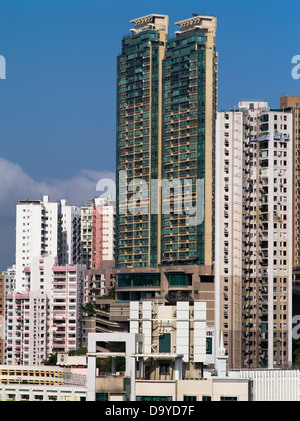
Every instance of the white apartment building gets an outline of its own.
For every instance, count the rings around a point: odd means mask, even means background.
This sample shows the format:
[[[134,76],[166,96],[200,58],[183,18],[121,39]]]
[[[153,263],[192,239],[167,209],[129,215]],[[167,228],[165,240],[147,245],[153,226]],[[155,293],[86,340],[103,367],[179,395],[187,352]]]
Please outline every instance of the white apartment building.
[[[30,200],[19,201],[17,206],[16,227],[16,291],[24,291],[25,285],[25,279],[24,268],[30,266],[34,258],[40,258],[46,255],[51,255],[58,258],[58,264],[75,264],[80,262],[80,208],[75,206],[69,206],[66,200],[62,200],[59,202],[49,202],[49,196],[44,195],[42,201],[38,200],[34,201]]]
[[[50,298],[50,307],[49,312],[50,316],[49,327],[49,338],[50,346],[53,352],[66,352],[73,351],[82,346],[82,314],[81,307],[84,301],[84,277],[85,265],[79,265],[67,266],[54,266],[52,270],[53,277],[52,280],[52,286]]]
[[[216,314],[215,319],[216,332],[223,331],[225,346],[228,352],[229,365],[235,367],[241,367],[242,311],[243,239],[243,215],[244,211],[243,192],[243,171],[245,171],[245,153],[244,116],[242,111],[218,113],[216,127],[216,153],[215,206],[215,303]],[[215,348],[219,347],[217,334]]]
[[[34,201],[31,200],[19,201],[16,212],[16,290],[19,292],[24,291],[25,285],[25,279],[24,268],[30,266],[33,258],[40,258],[46,254],[58,257],[59,219],[60,215],[58,202],[49,202],[49,196],[44,196],[42,201],[38,200]]]
[[[56,266],[56,260],[51,255],[40,259],[35,259],[30,267],[25,268],[27,291],[22,293],[16,292],[8,293],[6,297],[5,358],[6,364],[13,364],[36,365],[40,364],[53,352],[67,352],[76,349],[81,346],[81,306],[83,302],[83,279],[85,267],[80,265],[70,266]]]
[[[4,273],[5,291],[5,295],[9,292],[11,292],[15,290],[16,286],[16,268],[14,264],[12,267],[7,268],[7,269]]]
[[[51,255],[45,255],[42,257],[36,257],[32,258],[31,265],[24,268],[25,280],[25,286],[24,291],[39,291],[42,293],[50,294],[52,287],[52,270],[53,266],[58,264],[58,260],[56,256]]]
[[[81,263],[86,265],[87,270],[91,268],[92,244],[92,235],[93,213],[93,201],[88,201],[85,205],[81,206]]]
[[[5,357],[7,364],[40,364],[51,353],[54,346],[55,332],[57,328],[55,324],[54,311],[58,303],[62,305],[62,309],[67,317],[64,323],[64,331],[70,339],[66,339],[64,343],[65,347],[59,349],[65,351],[74,350],[80,341],[79,331],[82,297],[78,292],[83,286],[83,272],[85,268],[77,264],[80,260],[80,208],[75,206],[69,206],[65,199],[58,202],[50,202],[48,196],[43,196],[42,201],[20,201],[17,206],[16,233],[16,265],[15,276],[16,282],[15,289],[6,294],[6,326],[5,330],[6,350]],[[57,287],[54,270],[68,271],[66,278],[58,291],[53,292]],[[76,276],[69,278],[69,270],[71,267]],[[70,322],[73,326],[69,327],[70,313],[74,319]]]
[[[68,202],[65,200],[61,200],[61,242],[61,264],[65,264],[70,265],[75,264],[79,264],[81,259],[81,248],[80,244],[81,226],[81,210],[79,206],[68,205]]]
[[[48,296],[38,291],[27,291],[29,292],[17,293],[19,292],[8,293],[6,297],[6,312],[5,353],[5,364],[16,364],[33,365],[42,364],[43,359],[46,359],[49,352],[48,346],[47,335]]]
[[[293,182],[292,173],[293,160],[292,151],[292,113],[279,110],[271,110],[266,102],[254,102],[240,101],[237,110],[218,113],[217,120],[216,153],[216,285],[216,328],[224,332],[224,344],[228,353],[230,368],[286,367],[292,362],[292,340],[291,336],[292,316],[292,189]]]
[[[50,311],[50,295],[52,288],[52,271],[53,265],[57,263],[57,258],[50,254],[50,255],[38,258],[36,257],[32,258],[30,266],[25,267],[23,271],[25,278],[23,292],[13,291],[6,294],[5,313],[6,324],[5,335],[6,346],[5,349],[5,360],[6,364],[41,364],[51,351],[51,343],[49,340],[49,326],[51,318]]]

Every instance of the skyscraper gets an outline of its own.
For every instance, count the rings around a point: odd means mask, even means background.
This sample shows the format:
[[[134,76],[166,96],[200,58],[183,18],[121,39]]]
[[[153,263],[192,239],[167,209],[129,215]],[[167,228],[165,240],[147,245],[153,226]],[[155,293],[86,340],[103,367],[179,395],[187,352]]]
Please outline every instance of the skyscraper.
[[[300,206],[299,202],[300,192],[300,96],[283,95],[280,99],[280,108],[284,111],[290,111],[293,116],[293,187],[293,260],[293,268],[295,279],[299,284],[300,280]]]
[[[168,33],[168,16],[151,14],[131,21],[135,26],[131,35],[124,37],[122,43],[122,51],[117,60],[117,151],[116,164],[117,178],[116,225],[116,239],[117,247],[115,259],[117,267],[129,268],[157,267],[160,259],[160,222],[159,214],[151,214],[149,204],[152,193],[151,186],[151,179],[160,179],[161,174],[162,130],[162,64],[165,53]],[[139,209],[134,209],[134,204],[129,200],[142,180],[145,188],[139,193],[140,197]],[[159,201],[157,192],[155,199]]]
[[[240,101],[237,110],[218,113],[217,123],[216,152],[216,252],[215,279],[216,339],[218,330],[224,333],[224,344],[228,353],[228,363],[231,368],[245,367],[249,368],[264,367],[287,367],[292,362],[292,267],[293,245],[292,237],[293,227],[292,217],[293,209],[292,193],[293,187],[293,136],[291,112],[280,110],[271,110],[267,102],[250,101]]]
[[[175,38],[168,41],[163,66],[163,123],[162,166],[162,179],[171,183],[174,187],[174,206],[170,212],[163,206],[162,213],[162,251],[162,263],[172,260],[180,264],[196,264],[210,268],[214,259],[213,233],[214,217],[214,167],[215,123],[217,107],[217,55],[215,46],[216,38],[216,17],[195,16],[188,19],[175,23],[181,27]],[[189,216],[198,200],[198,214],[194,215],[195,221],[189,221]],[[162,190],[163,205],[168,197],[168,186]],[[196,180],[203,183],[197,191]],[[190,181],[190,190],[188,195],[186,187]],[[204,195],[197,198],[197,194]]]
[[[217,78],[216,17],[195,15],[191,18],[178,22],[180,29],[172,40],[168,38],[168,16],[152,14],[132,21],[135,25],[131,35],[123,37],[121,53],[118,57],[117,100],[117,153],[116,250],[115,254],[117,283],[117,295],[119,299],[138,299],[143,298],[176,301],[178,297],[185,300],[200,299],[200,290],[207,297],[212,297],[213,288],[214,234],[214,160],[215,120],[217,108]],[[213,317],[212,298],[207,312],[210,321]]]

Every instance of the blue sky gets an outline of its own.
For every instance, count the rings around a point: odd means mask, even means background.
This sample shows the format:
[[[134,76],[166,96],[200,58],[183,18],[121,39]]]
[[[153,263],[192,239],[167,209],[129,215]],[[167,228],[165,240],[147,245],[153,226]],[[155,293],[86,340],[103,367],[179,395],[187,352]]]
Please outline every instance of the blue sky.
[[[280,95],[286,93],[300,95],[300,80],[295,80],[291,77],[292,57],[300,54],[299,16],[300,5],[298,0],[223,1],[165,0],[146,2],[134,0],[109,2],[100,0],[0,0],[0,55],[5,56],[7,67],[7,80],[0,80],[0,236],[5,238],[5,247],[0,248],[0,270],[14,262],[14,237],[15,205],[17,200],[27,197],[39,199],[44,188],[53,192],[53,199],[59,199],[58,194],[62,194],[70,200],[88,200],[93,193],[97,177],[105,171],[113,173],[115,166],[116,55],[120,52],[122,36],[128,34],[131,27],[130,20],[151,13],[168,14],[170,19],[170,37],[174,37],[175,23],[196,13],[216,15],[218,20],[217,39],[217,49],[219,53],[219,110],[235,107],[239,99],[267,99],[273,108],[278,107]],[[82,182],[80,195],[76,196],[74,190],[78,189],[78,176]]]

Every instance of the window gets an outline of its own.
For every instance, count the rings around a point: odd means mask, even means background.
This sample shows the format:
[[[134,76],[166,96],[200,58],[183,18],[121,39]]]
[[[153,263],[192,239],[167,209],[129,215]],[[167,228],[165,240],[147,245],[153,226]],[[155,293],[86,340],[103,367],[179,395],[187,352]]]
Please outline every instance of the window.
[[[136,401],[172,401],[172,396],[136,396]]]
[[[171,350],[171,334],[164,334],[159,336],[159,352],[163,352],[162,353],[166,352],[170,352]]]
[[[159,374],[161,375],[165,375],[170,374],[170,364],[167,362],[160,362],[159,367]]]
[[[223,396],[221,396],[220,400],[223,401],[237,401],[237,397]]]
[[[96,393],[96,401],[108,401],[108,393]]]
[[[182,400],[187,401],[197,401],[197,397],[195,396],[190,396],[184,395],[184,399]]]

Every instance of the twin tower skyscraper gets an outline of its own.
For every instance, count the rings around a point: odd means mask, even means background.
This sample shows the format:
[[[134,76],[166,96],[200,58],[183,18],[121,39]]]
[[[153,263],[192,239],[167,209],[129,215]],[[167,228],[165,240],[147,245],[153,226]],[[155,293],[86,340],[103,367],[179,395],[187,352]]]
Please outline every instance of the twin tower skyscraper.
[[[187,265],[201,265],[204,274],[211,276],[214,257],[214,143],[217,106],[217,66],[216,37],[216,18],[197,15],[177,23],[180,29],[173,40],[168,38],[168,16],[153,14],[130,21],[135,25],[130,36],[125,36],[122,41],[122,50],[117,60],[117,146],[116,169],[117,173],[116,256],[116,267],[123,269],[133,268],[139,275],[139,282],[143,282],[140,274],[146,269],[172,265],[184,266],[182,275]],[[188,277],[182,276],[182,282],[186,283]]]
[[[131,21],[134,26],[129,35],[123,37],[121,53],[117,56],[117,117],[115,255],[116,299],[122,301],[143,300],[148,299],[173,304],[179,301],[202,301],[204,296],[207,303],[207,324],[213,326],[214,314],[214,272],[214,191],[215,129],[217,110],[217,84],[216,17],[195,15],[190,18],[176,23],[179,29],[173,39],[168,36],[169,19],[167,15],[151,14]]]

